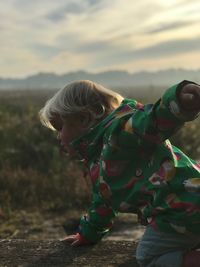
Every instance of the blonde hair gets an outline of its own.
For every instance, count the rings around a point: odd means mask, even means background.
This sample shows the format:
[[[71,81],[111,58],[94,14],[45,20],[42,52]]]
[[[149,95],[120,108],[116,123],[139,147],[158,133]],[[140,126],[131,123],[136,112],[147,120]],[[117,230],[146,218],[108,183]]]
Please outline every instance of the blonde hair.
[[[102,119],[111,112],[119,106],[121,102],[124,98],[119,94],[111,90],[106,88],[99,84],[88,80],[82,80],[78,81],[75,81],[67,85],[62,89],[61,89],[50,99],[46,102],[45,106],[41,109],[39,113],[40,119],[42,124],[51,129],[55,130],[54,126],[52,125],[51,120],[58,114],[63,120],[70,117],[80,115],[86,119],[87,123],[87,127],[90,127]]]

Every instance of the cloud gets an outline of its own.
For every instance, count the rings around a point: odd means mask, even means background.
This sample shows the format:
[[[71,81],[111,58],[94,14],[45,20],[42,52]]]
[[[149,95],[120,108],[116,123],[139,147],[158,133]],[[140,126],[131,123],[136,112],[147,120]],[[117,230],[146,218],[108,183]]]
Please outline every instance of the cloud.
[[[131,62],[141,64],[143,63],[144,69],[148,67],[146,63],[154,60],[161,61],[168,57],[174,64],[174,59],[199,50],[199,40],[200,2],[195,0],[190,1],[182,0],[142,0],[134,2],[131,0],[117,0],[113,1],[101,0],[61,0],[57,1],[53,0],[8,0],[10,1],[0,1],[1,33],[0,51],[3,64],[0,65],[0,73],[4,73],[9,70],[10,63],[6,66],[7,62],[17,62],[11,66],[16,66],[20,64],[20,71],[26,72],[32,68],[32,66],[36,66],[35,71],[42,71],[48,69],[58,71],[64,71],[67,58],[67,67],[72,66],[73,70],[80,64],[81,68],[97,71],[101,69],[111,68],[115,68],[119,69],[124,66],[130,66]],[[20,57],[25,58],[24,62],[20,62]],[[15,72],[19,73],[17,67]]]
[[[101,69],[106,65],[109,69],[111,65],[115,68],[120,65],[129,64],[129,66],[131,62],[132,65],[138,64],[138,62],[142,62],[154,61],[155,63],[153,67],[155,68],[157,61],[165,60],[166,58],[170,59],[171,56],[174,65],[175,58],[179,57],[179,61],[181,62],[180,58],[181,54],[183,56],[187,54],[194,54],[195,51],[200,53],[200,45],[199,47],[200,40],[200,36],[192,39],[184,39],[168,41],[157,44],[141,49],[137,49],[133,50],[127,47],[127,49],[121,49],[116,47],[112,47],[107,53],[96,53],[97,56],[93,55],[93,63],[91,59],[91,63],[90,68],[95,66]]]
[[[108,65],[110,60],[113,64],[119,64],[121,61],[121,64],[127,62],[137,62],[143,60],[155,59],[155,61],[158,59],[169,57],[175,57],[182,54],[192,53],[196,52],[194,51],[200,52],[200,45],[199,47],[200,39],[200,35],[199,37],[191,39],[184,39],[168,41],[153,45],[145,48],[132,50],[131,49],[123,50],[113,50],[113,53],[110,53],[110,57],[108,57],[107,63]]]
[[[36,54],[37,54],[39,58],[40,56],[40,59],[49,60],[54,57],[56,56],[63,51],[61,48],[54,46],[47,45],[43,44],[35,43],[37,44],[32,43],[30,48],[29,51],[31,51]]]
[[[111,42],[100,40],[101,41],[96,41],[83,44],[78,46],[77,49],[79,52],[84,53],[99,53],[106,52],[106,54],[110,52],[109,51],[113,49],[113,46]]]
[[[85,11],[83,7],[78,3],[74,2],[70,2],[72,3],[68,3],[65,7],[60,7],[59,9],[55,10],[47,15],[47,19],[52,20],[50,21],[55,21],[55,22],[63,20],[67,15],[72,14],[79,14],[84,12]]]
[[[138,58],[144,58],[149,57],[147,58],[159,57],[163,57],[167,56],[176,55],[184,53],[188,53],[196,51],[200,51],[200,45],[199,47],[200,40],[200,36],[197,36],[199,37],[189,39],[185,38],[186,39],[173,40],[160,43],[157,44],[143,49],[140,49],[133,51],[133,58],[137,59]]]
[[[167,24],[162,24],[153,28],[149,30],[147,30],[144,32],[148,34],[164,32],[166,31],[178,29],[186,26],[191,25],[195,23],[194,21],[174,21],[176,22],[166,23]]]
[[[67,16],[72,15],[76,16],[80,14],[86,13],[90,11],[90,9],[94,9],[96,7],[100,8],[101,5],[103,1],[95,0],[87,0],[83,1],[77,0],[68,0],[68,2],[66,1],[64,5],[60,5],[59,7],[55,9],[46,16],[46,18],[50,20],[50,21],[57,22],[61,21],[67,17]]]

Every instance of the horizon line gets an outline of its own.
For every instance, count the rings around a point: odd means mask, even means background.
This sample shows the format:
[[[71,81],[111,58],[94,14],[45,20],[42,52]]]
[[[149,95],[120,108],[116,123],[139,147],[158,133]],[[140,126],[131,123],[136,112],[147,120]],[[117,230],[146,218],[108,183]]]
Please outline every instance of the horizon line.
[[[6,76],[0,76],[0,79],[7,80],[5,79],[21,80],[25,79],[39,75],[47,75],[49,74],[59,76],[63,76],[68,74],[81,73],[81,72],[84,73],[89,74],[96,75],[104,73],[115,72],[127,73],[130,75],[134,75],[140,73],[149,73],[151,74],[161,72],[170,71],[168,70],[175,71],[200,71],[200,67],[198,68],[186,68],[178,67],[180,68],[175,68],[171,67],[173,68],[169,68],[157,70],[142,70],[133,72],[127,71],[129,70],[117,69],[113,69],[95,72],[94,72],[87,70],[78,70],[70,71],[62,73],[43,71],[39,71],[35,73],[29,74],[25,76],[18,76],[20,77],[15,76],[11,77]]]

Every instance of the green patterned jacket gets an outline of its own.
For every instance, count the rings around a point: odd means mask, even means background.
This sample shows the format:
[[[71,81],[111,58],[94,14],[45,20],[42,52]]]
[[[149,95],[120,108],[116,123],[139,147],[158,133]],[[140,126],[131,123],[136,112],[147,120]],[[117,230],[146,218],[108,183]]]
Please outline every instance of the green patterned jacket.
[[[200,164],[191,159],[176,147],[172,145],[168,139],[187,121],[195,119],[198,114],[184,113],[180,108],[177,96],[181,88],[187,81],[181,83],[173,86],[166,91],[161,99],[157,101],[154,105],[150,104],[144,105],[132,99],[124,99],[120,106],[97,125],[82,136],[71,143],[83,159],[88,167],[93,186],[93,199],[87,215],[83,216],[80,221],[80,232],[85,238],[91,242],[96,242],[102,238],[112,227],[112,221],[118,212],[130,212],[137,213],[141,224],[150,224],[154,227],[166,232],[192,233],[200,234]]]

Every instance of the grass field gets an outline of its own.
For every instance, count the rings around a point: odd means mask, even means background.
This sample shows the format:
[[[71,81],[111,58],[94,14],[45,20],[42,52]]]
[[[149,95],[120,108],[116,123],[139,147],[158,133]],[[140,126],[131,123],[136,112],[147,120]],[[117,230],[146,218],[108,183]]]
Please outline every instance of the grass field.
[[[63,224],[69,229],[68,233],[72,232],[74,225],[76,226],[80,213],[87,207],[90,200],[90,182],[88,176],[84,177],[82,166],[78,163],[72,161],[68,158],[60,155],[56,134],[45,128],[39,123],[38,112],[45,102],[56,91],[40,90],[35,90],[27,91],[19,90],[17,91],[0,91],[0,238],[51,239],[58,239],[65,235]],[[172,138],[173,143],[177,145],[185,152],[193,158],[200,159],[200,120],[195,121],[187,124]],[[141,96],[147,88],[136,93],[134,89],[129,88],[123,93],[127,98],[135,97],[144,103],[153,102],[157,99],[155,87],[152,94],[151,87],[145,99]],[[127,231],[128,227],[126,218],[126,223],[122,220],[121,224],[125,226]],[[132,221],[128,223],[133,225]]]
[[[88,177],[84,178],[82,170],[78,163],[73,162],[69,159],[60,155],[58,144],[55,133],[45,128],[39,123],[38,112],[48,98],[53,95],[54,91],[42,90],[31,90],[27,91],[19,90],[17,91],[0,91],[0,185],[0,207],[8,212],[14,209],[19,209],[40,208],[48,210],[53,210],[66,209],[70,207],[83,207],[88,201],[90,197],[89,188],[89,181]],[[173,143],[178,146],[191,157],[196,159],[200,157],[200,133],[199,120],[189,123],[174,136],[172,138]],[[155,88],[153,95],[150,88],[149,88],[150,92],[145,100],[137,92],[140,101],[147,102],[155,102]],[[133,91],[135,96],[135,90],[130,88],[123,93],[130,98]],[[150,99],[151,94],[154,98]]]

